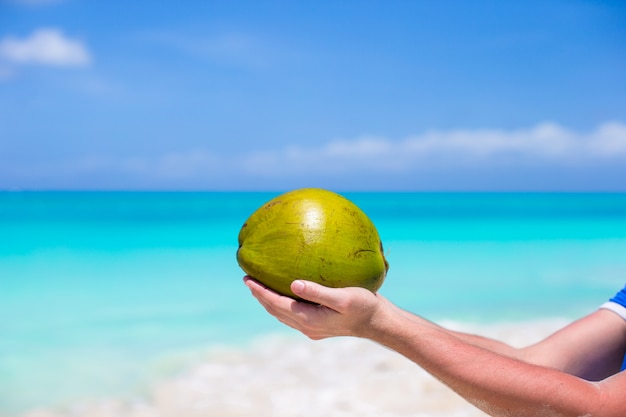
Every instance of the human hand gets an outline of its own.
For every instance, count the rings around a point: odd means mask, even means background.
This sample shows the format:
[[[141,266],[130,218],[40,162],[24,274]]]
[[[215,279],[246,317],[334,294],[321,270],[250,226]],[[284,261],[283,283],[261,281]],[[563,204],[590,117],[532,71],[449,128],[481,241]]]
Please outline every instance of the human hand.
[[[269,313],[285,324],[301,332],[313,340],[317,340],[335,336],[352,336],[367,337],[372,324],[385,301],[382,297],[366,289],[358,287],[340,288],[330,288],[310,281],[296,280],[291,285],[292,292],[303,299],[316,304],[298,301],[275,292],[250,277],[246,276],[243,280],[254,296],[264,307]]]

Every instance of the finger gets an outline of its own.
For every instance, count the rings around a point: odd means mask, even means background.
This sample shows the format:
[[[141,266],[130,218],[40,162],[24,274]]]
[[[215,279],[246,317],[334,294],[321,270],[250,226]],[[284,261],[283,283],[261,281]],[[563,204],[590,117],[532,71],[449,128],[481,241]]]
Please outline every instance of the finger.
[[[302,280],[295,280],[291,285],[291,290],[298,296],[308,301],[325,306],[336,311],[342,311],[346,296],[343,288],[332,288],[324,286],[314,282]]]
[[[250,289],[253,296],[265,306],[270,306],[285,309],[289,309],[291,304],[295,301],[293,299],[280,295],[261,283],[249,277],[245,277],[244,280],[246,286]]]
[[[289,297],[283,296],[275,292],[256,280],[245,277],[244,281],[246,285],[251,290],[252,294],[267,311],[281,322],[297,329],[302,328],[300,323],[315,307],[311,305],[299,302]]]

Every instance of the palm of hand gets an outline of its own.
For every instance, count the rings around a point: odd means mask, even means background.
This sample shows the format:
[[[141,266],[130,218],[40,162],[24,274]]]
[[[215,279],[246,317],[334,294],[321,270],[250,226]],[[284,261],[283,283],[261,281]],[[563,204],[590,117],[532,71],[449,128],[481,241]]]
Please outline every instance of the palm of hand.
[[[364,336],[381,304],[382,298],[366,289],[357,287],[343,288],[330,288],[308,281],[295,281],[292,285],[292,291],[300,297],[312,303],[300,302],[276,293],[251,278],[246,277],[245,281],[252,293],[268,312],[285,324],[300,331],[308,337],[315,340],[336,336]]]

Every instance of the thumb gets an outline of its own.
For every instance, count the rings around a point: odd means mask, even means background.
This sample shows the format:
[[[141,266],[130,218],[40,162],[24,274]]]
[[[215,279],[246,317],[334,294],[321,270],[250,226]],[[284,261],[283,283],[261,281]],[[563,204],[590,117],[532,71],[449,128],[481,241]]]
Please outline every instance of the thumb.
[[[337,311],[337,308],[345,297],[341,288],[330,288],[311,281],[299,280],[294,280],[291,285],[291,291],[299,297],[308,301],[328,307]]]

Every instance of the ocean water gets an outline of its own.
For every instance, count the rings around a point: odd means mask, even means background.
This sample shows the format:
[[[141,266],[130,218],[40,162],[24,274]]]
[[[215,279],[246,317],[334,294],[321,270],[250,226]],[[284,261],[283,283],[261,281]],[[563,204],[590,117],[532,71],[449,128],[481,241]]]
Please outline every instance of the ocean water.
[[[432,397],[436,384],[413,365],[363,341],[343,340],[312,342],[276,322],[250,297],[235,258],[238,230],[250,214],[276,193],[0,192],[0,417],[36,412],[46,415],[107,415],[130,415],[241,415],[311,415],[470,416],[474,411],[462,402],[452,410],[449,397]],[[489,193],[344,193],[370,216],[379,230],[391,268],[380,293],[404,308],[444,323],[521,344],[537,339],[562,324],[593,310],[626,283],[626,194]],[[378,392],[373,402],[371,389],[395,385],[409,388],[428,395],[433,405],[422,400],[413,403]],[[354,385],[355,375],[365,372],[362,363],[379,363],[373,375],[381,384]],[[297,388],[296,396],[316,399],[311,404],[302,401],[289,403],[285,391]],[[313,356],[313,367],[334,370],[315,376],[301,364]],[[196,406],[181,413],[181,404]]]

